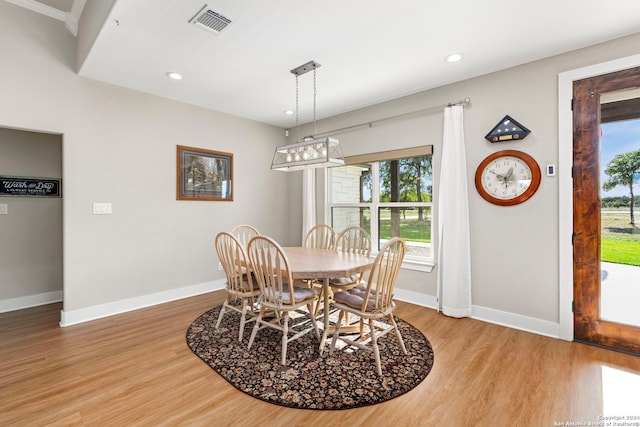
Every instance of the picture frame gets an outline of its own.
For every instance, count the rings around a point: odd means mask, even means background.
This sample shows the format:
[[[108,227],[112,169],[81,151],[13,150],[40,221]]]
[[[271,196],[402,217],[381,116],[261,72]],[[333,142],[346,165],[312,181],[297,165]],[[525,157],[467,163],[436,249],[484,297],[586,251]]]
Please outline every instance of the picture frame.
[[[54,197],[61,198],[61,179],[55,178],[25,177],[5,176],[0,176],[0,197],[32,197],[37,198]]]
[[[177,200],[216,201],[233,201],[233,153],[228,153],[192,147],[177,145]]]

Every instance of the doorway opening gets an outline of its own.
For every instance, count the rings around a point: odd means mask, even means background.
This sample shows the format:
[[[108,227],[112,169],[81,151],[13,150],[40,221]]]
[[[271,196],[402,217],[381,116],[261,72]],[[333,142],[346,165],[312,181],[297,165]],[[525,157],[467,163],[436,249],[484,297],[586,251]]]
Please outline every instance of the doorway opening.
[[[640,128],[634,127],[636,118],[640,117],[640,99],[636,90],[640,85],[640,67],[585,78],[573,82],[573,215],[574,329],[575,340],[629,352],[640,353],[640,323],[635,320],[634,309],[640,301],[640,292],[633,288],[634,277],[640,264],[640,240],[634,232],[635,183],[640,177],[640,150],[637,142],[640,138]],[[619,188],[629,191],[628,212],[622,208],[622,215],[629,214],[629,227],[623,226],[624,221],[611,207],[603,209],[606,200],[602,193]],[[603,138],[604,127],[610,132],[607,139]],[[624,200],[622,192],[616,202]]]
[[[50,181],[38,181],[38,179],[59,180],[59,189],[63,188],[62,175],[62,135],[0,127],[0,170],[9,188],[13,187],[15,191],[7,189],[0,198],[0,281],[0,313],[63,301],[63,236],[62,201],[63,189],[59,193],[41,194],[37,197],[24,195],[15,189],[19,186],[28,186]],[[32,190],[28,194],[40,193]]]
[[[636,89],[625,90],[601,94],[600,178],[601,186],[601,281],[600,312],[601,318],[608,321],[631,325],[640,327],[640,312],[637,308],[640,301],[640,228],[636,219],[636,212],[640,204],[640,90]]]
[[[574,289],[573,226],[574,208],[573,203],[574,157],[573,142],[574,136],[573,119],[574,115],[573,106],[573,86],[574,82],[592,77],[640,67],[640,54],[634,55],[563,72],[558,74],[558,113],[559,135],[558,169],[559,193],[559,329],[558,334],[560,338],[569,341],[573,341],[575,328],[573,307],[574,303]],[[600,270],[594,273],[600,276]]]

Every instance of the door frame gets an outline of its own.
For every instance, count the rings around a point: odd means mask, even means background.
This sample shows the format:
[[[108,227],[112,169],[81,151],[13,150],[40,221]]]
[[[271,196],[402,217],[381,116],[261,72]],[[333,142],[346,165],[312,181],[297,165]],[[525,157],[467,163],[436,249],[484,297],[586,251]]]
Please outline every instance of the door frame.
[[[572,243],[573,223],[573,180],[572,176],[573,156],[573,114],[571,108],[574,81],[640,66],[640,54],[626,57],[560,73],[558,81],[558,153],[559,219],[559,336],[562,340],[573,341],[574,337],[573,304],[573,247]]]

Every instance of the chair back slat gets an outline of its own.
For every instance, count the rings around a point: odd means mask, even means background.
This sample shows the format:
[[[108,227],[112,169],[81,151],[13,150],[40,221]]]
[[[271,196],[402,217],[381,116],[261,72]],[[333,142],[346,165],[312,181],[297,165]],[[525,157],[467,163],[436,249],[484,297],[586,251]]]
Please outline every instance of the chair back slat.
[[[397,236],[388,241],[388,242],[378,254],[375,260],[368,280],[366,298],[361,309],[366,312],[366,304],[372,291],[374,292],[375,310],[381,311],[385,310],[393,305],[393,291],[398,273],[402,264],[405,252],[405,241]]]
[[[264,236],[255,236],[249,242],[249,259],[258,283],[263,294],[263,302],[276,307],[284,305],[283,296],[286,292],[291,296],[287,304],[295,304],[295,299],[293,291],[293,281],[287,257],[282,248],[271,238]]]
[[[308,231],[305,237],[304,244],[305,247],[313,248],[328,249],[333,249],[335,241],[336,234],[334,230],[328,225],[324,224],[318,224],[312,228]]]
[[[347,228],[340,233],[336,239],[335,244],[335,249],[339,251],[358,254],[368,256],[370,255],[372,245],[370,235],[361,227],[357,226],[353,226]]]

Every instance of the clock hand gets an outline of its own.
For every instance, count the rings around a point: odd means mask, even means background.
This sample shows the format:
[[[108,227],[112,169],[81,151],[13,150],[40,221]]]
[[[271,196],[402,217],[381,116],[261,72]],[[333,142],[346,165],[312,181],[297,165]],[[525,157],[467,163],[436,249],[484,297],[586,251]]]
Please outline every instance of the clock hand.
[[[508,186],[509,176],[511,175],[505,176],[499,174],[492,170],[489,171],[489,172],[494,174],[505,186],[506,187]],[[510,174],[514,171],[510,170]]]
[[[504,180],[505,178],[505,177],[499,174],[492,170],[488,171],[491,173],[492,173],[498,177],[499,179]]]
[[[506,176],[506,179],[510,179],[513,174],[514,168],[512,167],[510,167]]]

